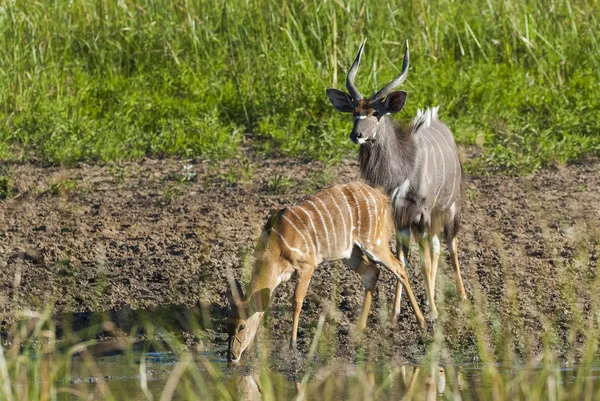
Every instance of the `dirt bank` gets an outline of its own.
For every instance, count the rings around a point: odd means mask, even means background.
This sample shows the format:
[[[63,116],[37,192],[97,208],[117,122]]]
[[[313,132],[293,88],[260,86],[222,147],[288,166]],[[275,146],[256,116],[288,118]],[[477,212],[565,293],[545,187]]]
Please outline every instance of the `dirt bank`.
[[[14,321],[14,312],[26,308],[41,308],[55,301],[54,312],[89,312],[121,308],[150,309],[170,304],[180,309],[204,306],[213,316],[202,324],[211,329],[209,346],[222,350],[224,337],[220,332],[226,302],[224,296],[228,271],[240,278],[244,258],[251,253],[259,231],[270,212],[322,187],[358,178],[358,164],[349,161],[329,169],[315,162],[255,158],[229,161],[220,165],[172,160],[149,160],[117,166],[94,167],[83,164],[73,168],[45,168],[28,165],[3,166],[4,175],[10,177],[10,195],[0,202],[0,309],[5,325]],[[449,350],[467,358],[476,350],[472,316],[479,317],[489,330],[488,344],[493,348],[501,334],[512,334],[516,352],[538,349],[544,332],[552,331],[551,342],[563,355],[571,345],[581,343],[592,300],[598,297],[598,251],[600,219],[600,164],[596,160],[516,179],[504,176],[470,177],[465,185],[460,259],[466,288],[477,314],[470,314],[467,305],[458,306],[452,279],[443,259],[437,293],[444,313],[439,323]],[[305,351],[321,312],[332,309],[323,334],[338,355],[355,355],[348,337],[362,298],[361,279],[340,264],[327,264],[315,273],[301,319],[300,346]],[[432,335],[422,336],[406,302],[401,320],[392,328],[385,328],[381,303],[384,294],[391,298],[393,281],[388,273],[383,274],[369,322],[366,345],[411,359],[421,354]],[[291,327],[290,305],[292,286],[286,283],[279,291],[269,324],[272,339],[286,339]],[[417,251],[413,249],[408,273],[421,304],[425,307]]]

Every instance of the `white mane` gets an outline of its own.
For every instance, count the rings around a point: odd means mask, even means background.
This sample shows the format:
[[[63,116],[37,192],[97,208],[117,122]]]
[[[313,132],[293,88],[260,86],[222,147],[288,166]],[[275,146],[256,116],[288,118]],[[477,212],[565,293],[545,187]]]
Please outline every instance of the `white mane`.
[[[424,110],[418,109],[417,114],[414,120],[413,127],[413,133],[423,126],[428,127],[430,126],[432,122],[438,118],[438,112],[439,106],[425,109]]]

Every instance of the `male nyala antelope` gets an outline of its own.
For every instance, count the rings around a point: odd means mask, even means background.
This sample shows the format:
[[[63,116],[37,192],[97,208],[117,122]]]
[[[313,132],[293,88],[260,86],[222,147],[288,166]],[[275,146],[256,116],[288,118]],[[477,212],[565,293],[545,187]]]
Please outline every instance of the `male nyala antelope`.
[[[360,145],[359,156],[361,175],[370,185],[384,187],[392,200],[392,208],[397,235],[398,256],[406,267],[411,233],[419,245],[427,299],[430,309],[430,316],[434,319],[438,316],[434,301],[436,275],[440,251],[439,233],[443,230],[454,270],[457,290],[461,298],[467,298],[461,278],[457,254],[460,210],[461,167],[453,135],[447,126],[437,118],[437,108],[419,111],[409,128],[398,127],[387,116],[399,112],[404,106],[407,96],[406,91],[392,91],[406,79],[409,65],[409,51],[407,42],[401,74],[367,100],[363,97],[354,84],[364,45],[364,40],[347,75],[346,84],[349,94],[336,89],[327,89],[327,93],[332,104],[338,111],[352,113],[354,117],[354,126],[349,139]],[[397,286],[394,313],[398,315],[402,286]]]
[[[245,296],[237,279],[228,294],[231,310],[228,322],[228,360],[238,361],[246,348],[250,345],[256,334],[262,317],[272,297],[273,292],[278,285],[296,275],[298,279],[295,288],[293,321],[291,345],[295,347],[300,311],[314,270],[322,262],[342,259],[350,268],[362,275],[365,288],[365,293],[358,328],[364,329],[371,304],[372,294],[378,279],[379,269],[374,265],[380,265],[390,270],[405,289],[421,327],[425,327],[424,319],[408,282],[404,267],[388,248],[393,226],[388,196],[362,182],[358,181],[325,190],[296,204],[287,207],[273,214],[263,228],[255,253],[255,262],[249,289]]]

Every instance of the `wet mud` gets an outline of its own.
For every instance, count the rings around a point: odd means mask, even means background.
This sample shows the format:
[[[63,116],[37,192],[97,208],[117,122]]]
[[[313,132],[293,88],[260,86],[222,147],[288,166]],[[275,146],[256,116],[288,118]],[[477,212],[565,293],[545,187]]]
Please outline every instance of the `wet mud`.
[[[143,318],[163,325],[169,331],[182,335],[189,344],[200,344],[199,348],[222,353],[226,346],[223,322],[228,307],[225,294],[230,275],[248,281],[252,251],[261,228],[271,212],[323,187],[358,179],[358,164],[351,160],[329,168],[318,162],[282,159],[266,159],[256,156],[217,164],[177,160],[143,160],[137,163],[97,167],[83,164],[70,168],[17,165],[1,166],[4,175],[9,177],[9,194],[0,201],[0,312],[3,330],[8,330],[24,309],[42,310],[50,304],[58,322],[68,316],[73,329],[80,330],[107,316],[124,335],[131,335],[134,326]],[[443,328],[443,340],[455,359],[469,359],[476,355],[474,318],[491,333],[488,342],[494,348],[494,337],[509,332],[517,352],[539,352],[545,327],[553,327],[553,347],[562,355],[585,340],[582,333],[571,329],[588,321],[597,286],[600,215],[600,162],[591,160],[518,178],[499,175],[467,177],[463,190],[463,214],[460,241],[460,260],[470,308],[459,302],[443,248],[436,294],[442,314],[437,326]],[[321,337],[334,346],[319,350],[320,358],[354,358],[371,349],[407,362],[418,360],[434,337],[433,327],[423,334],[405,299],[400,320],[391,324],[388,319],[394,284],[391,274],[382,272],[362,346],[357,348],[353,330],[364,292],[360,277],[337,262],[322,265],[315,271],[301,317],[299,335],[299,353],[307,353],[321,315],[326,316]],[[260,336],[276,351],[285,354],[291,326],[292,282],[281,285]],[[408,274],[420,305],[427,310],[417,248],[412,246]]]

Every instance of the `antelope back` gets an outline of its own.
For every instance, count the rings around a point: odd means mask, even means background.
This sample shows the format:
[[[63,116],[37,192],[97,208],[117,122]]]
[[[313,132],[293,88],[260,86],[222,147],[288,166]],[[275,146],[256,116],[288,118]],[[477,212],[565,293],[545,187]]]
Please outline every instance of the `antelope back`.
[[[413,134],[418,154],[415,169],[421,172],[420,177],[416,177],[411,185],[411,191],[418,190],[420,196],[428,200],[427,208],[433,214],[450,211],[450,219],[453,219],[460,202],[462,168],[460,163],[454,138],[449,128],[437,118],[437,107],[420,112],[414,122]],[[403,200],[401,196],[396,196],[392,193],[393,203],[402,203]],[[403,191],[397,191],[398,195]]]
[[[332,187],[284,209],[277,225],[272,230],[271,237],[276,236],[282,252],[288,252],[290,260],[303,260],[319,263],[323,260],[335,260],[350,257],[354,245],[358,243],[368,248],[388,242],[393,225],[386,195],[361,181],[356,181],[351,183]]]

